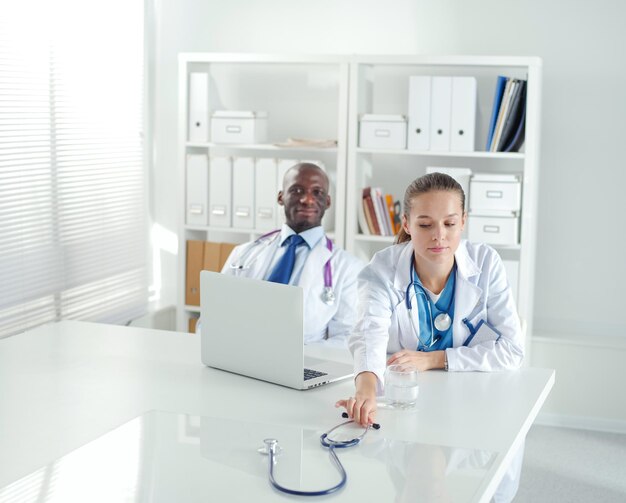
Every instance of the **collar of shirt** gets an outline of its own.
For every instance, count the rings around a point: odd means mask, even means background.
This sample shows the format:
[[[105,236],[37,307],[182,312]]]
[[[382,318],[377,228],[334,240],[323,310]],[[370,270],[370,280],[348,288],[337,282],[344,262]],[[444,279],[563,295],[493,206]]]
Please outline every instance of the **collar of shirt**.
[[[322,226],[318,226],[307,230],[300,233],[300,235],[304,240],[307,244],[309,249],[313,249],[317,244],[324,236],[324,230]],[[287,224],[283,224],[281,229],[280,242],[281,246],[288,237],[294,234],[296,234],[294,230],[290,228]]]

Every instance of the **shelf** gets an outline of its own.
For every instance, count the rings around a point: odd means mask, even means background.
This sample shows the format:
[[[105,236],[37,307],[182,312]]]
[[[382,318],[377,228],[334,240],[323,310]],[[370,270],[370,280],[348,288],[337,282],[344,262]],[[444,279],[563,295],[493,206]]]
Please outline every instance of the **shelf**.
[[[532,333],[532,274],[534,270],[536,211],[541,70],[541,59],[531,57],[485,56],[387,55],[353,55],[319,56],[234,53],[186,53],[179,55],[180,168],[183,179],[187,153],[231,157],[317,159],[332,167],[335,187],[333,220],[324,220],[335,231],[327,234],[345,248],[366,259],[382,248],[394,244],[395,236],[368,235],[359,233],[358,209],[364,185],[384,186],[391,194],[403,194],[408,182],[425,171],[426,167],[457,166],[467,167],[476,173],[513,174],[523,177],[522,206],[524,210],[519,217],[520,245],[490,245],[506,260],[519,262],[512,272],[517,275],[517,306],[521,317],[529,320],[529,333]],[[407,80],[412,75],[473,76],[477,79],[476,151],[412,151],[405,149],[375,149],[359,147],[359,114],[366,112],[408,114]],[[222,101],[232,103],[235,109],[267,110],[274,118],[271,140],[282,142],[287,137],[300,135],[312,138],[325,138],[329,131],[339,144],[328,148],[311,146],[280,146],[271,142],[238,144],[187,141],[190,72],[208,72],[214,80],[212,86],[223,94]],[[497,75],[528,79],[524,152],[486,152],[484,148]],[[255,240],[269,231],[194,225],[182,225],[179,234],[180,291],[184,293],[185,264],[184,243],[186,239],[212,239],[236,242]],[[179,298],[178,327],[186,329],[187,318],[199,312],[198,306],[185,306],[182,293]],[[331,79],[334,88],[324,91],[310,87],[309,76],[319,76],[324,81]],[[277,90],[273,81],[286,76],[289,83],[289,100],[285,100],[284,90]],[[207,111],[216,109],[223,104],[209,101]],[[300,105],[300,113],[291,108]],[[180,221],[185,222],[185,211]]]
[[[542,60],[537,57],[507,56],[445,55],[394,55],[383,54],[379,55],[356,55],[352,57],[354,62],[362,65],[393,66],[414,66],[457,67],[482,67],[525,68],[531,66],[541,68],[542,64]]]
[[[486,243],[487,244],[493,248],[497,250],[512,250],[517,251],[521,250],[521,246],[520,244],[512,245],[501,245]]]
[[[333,65],[346,64],[347,60],[346,56],[340,55],[322,55],[300,54],[280,54],[258,53],[233,53],[211,52],[192,52],[188,53],[179,53],[178,58],[180,64],[193,63],[236,63],[245,64],[249,63],[256,64],[275,64],[306,65],[310,64],[317,65]]]
[[[229,227],[215,227],[192,225],[185,225],[185,230],[195,231],[214,232],[222,232],[238,234],[259,234],[265,232],[252,229],[240,229]]]
[[[357,148],[356,152],[360,154],[373,154],[396,155],[418,156],[425,157],[447,157],[470,158],[499,159],[511,159],[524,160],[526,154],[522,153],[492,152],[479,151],[469,152],[435,151],[414,151],[395,149],[371,149]]]
[[[236,234],[252,235],[256,235],[261,236],[268,233],[273,232],[280,227],[271,230],[245,229],[238,229],[230,227],[215,227],[192,225],[185,225],[184,228],[187,231],[216,232],[220,232]],[[325,231],[325,233],[330,239],[334,239],[335,235],[334,231]]]
[[[356,234],[354,238],[357,241],[369,242],[373,242],[386,243],[393,244],[395,236],[368,235],[363,234]]]
[[[254,150],[261,151],[284,152],[300,151],[313,152],[322,152],[337,153],[337,147],[326,147],[304,146],[280,146],[272,144],[221,144],[206,142],[186,142],[186,147],[203,148],[215,148],[233,150]]]

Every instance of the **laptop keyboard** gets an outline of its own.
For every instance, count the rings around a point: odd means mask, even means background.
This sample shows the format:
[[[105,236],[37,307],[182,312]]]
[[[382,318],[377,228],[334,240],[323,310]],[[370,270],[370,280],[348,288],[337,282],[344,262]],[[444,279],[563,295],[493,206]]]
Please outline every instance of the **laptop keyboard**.
[[[327,375],[327,373],[310,369],[305,368],[304,371],[304,379],[305,381],[322,376]]]

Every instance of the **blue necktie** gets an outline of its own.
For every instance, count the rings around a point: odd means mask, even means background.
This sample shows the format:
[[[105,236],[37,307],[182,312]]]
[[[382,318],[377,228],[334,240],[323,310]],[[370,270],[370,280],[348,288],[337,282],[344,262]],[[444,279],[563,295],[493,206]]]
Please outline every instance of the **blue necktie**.
[[[278,262],[267,280],[271,282],[286,284],[288,284],[292,274],[295,262],[296,252],[297,247],[305,243],[304,239],[299,235],[293,234],[286,239],[282,245],[283,246],[288,245],[288,246],[284,254]]]

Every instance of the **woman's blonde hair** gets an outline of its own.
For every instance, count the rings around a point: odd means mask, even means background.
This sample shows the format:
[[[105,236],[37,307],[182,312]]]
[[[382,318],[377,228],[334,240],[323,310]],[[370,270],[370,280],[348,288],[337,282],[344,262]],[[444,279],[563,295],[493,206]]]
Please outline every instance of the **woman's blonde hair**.
[[[457,192],[464,212],[465,205],[465,195],[461,186],[455,179],[448,175],[443,173],[435,172],[420,177],[415,180],[406,188],[403,205],[403,214],[408,222],[411,207],[411,203],[414,198],[422,194],[434,191],[442,191]],[[404,228],[401,228],[395,239],[395,243],[402,243],[410,240],[410,235],[405,232]]]

